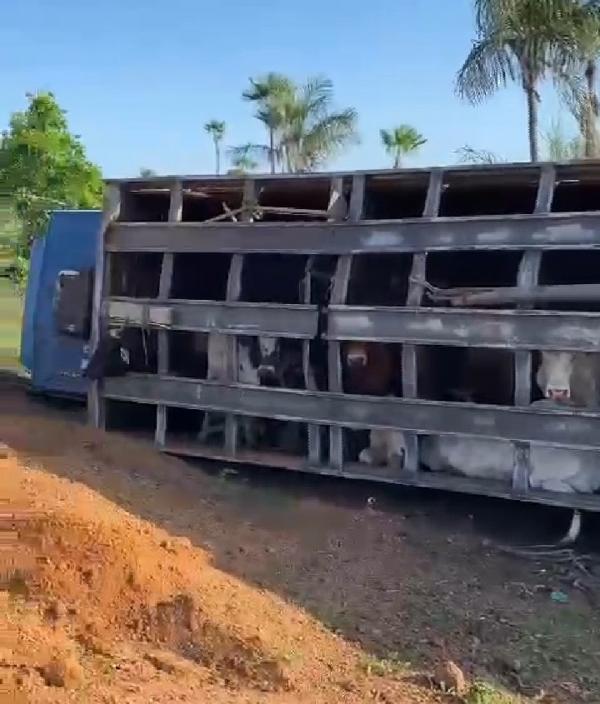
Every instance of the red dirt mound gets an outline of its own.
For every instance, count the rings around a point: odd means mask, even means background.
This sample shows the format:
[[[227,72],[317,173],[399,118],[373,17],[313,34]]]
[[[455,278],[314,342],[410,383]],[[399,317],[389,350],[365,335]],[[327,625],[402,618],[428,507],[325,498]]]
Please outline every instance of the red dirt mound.
[[[9,451],[0,455],[0,494],[5,502],[0,513],[2,543],[4,607],[0,613],[0,687],[33,702],[165,702],[169,701],[256,702],[438,702],[437,695],[393,675],[378,677],[370,675],[360,651],[334,635],[302,611],[270,593],[253,588],[214,567],[209,553],[132,515],[85,486],[23,464]]]

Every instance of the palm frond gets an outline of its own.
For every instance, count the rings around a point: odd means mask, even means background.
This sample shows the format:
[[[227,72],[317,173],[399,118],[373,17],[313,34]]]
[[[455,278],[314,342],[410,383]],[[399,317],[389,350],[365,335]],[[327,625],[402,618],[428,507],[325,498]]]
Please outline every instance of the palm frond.
[[[458,95],[472,103],[478,103],[488,97],[501,87],[505,87],[509,80],[514,80],[516,76],[515,61],[508,48],[499,35],[493,35],[478,41],[474,44],[457,76],[456,89]]]
[[[469,145],[465,145],[454,151],[458,157],[458,163],[469,164],[491,164],[498,163],[504,160],[493,152],[487,150],[474,148]]]

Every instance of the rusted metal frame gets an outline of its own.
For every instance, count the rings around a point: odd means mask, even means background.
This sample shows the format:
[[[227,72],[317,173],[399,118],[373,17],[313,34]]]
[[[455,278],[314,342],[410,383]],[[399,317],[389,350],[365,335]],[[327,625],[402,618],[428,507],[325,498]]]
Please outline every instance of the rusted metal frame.
[[[532,350],[515,350],[514,371],[514,401],[516,406],[526,406],[530,404],[531,398],[532,361],[533,357]],[[529,479],[531,472],[529,443],[514,442],[515,458],[512,482],[512,488],[515,493],[526,494],[529,490]],[[541,168],[535,207],[535,214],[548,214],[551,209],[556,179],[555,168],[550,164],[546,164]],[[529,250],[524,253],[520,263],[517,280],[518,287],[527,290],[537,285],[541,266],[542,250]],[[519,309],[523,307],[523,303],[518,305]]]
[[[346,300],[352,267],[352,254],[344,254],[338,258],[331,291],[330,304],[343,304]],[[328,341],[328,383],[330,391],[343,393],[343,373],[341,355],[341,344],[337,341]],[[344,462],[344,433],[341,427],[330,425],[329,432],[329,464],[342,473]],[[364,208],[365,180],[361,175],[353,177],[348,216],[352,221],[360,221]]]
[[[317,334],[318,324],[318,306],[283,304],[272,304],[218,301],[169,300],[162,302],[156,299],[112,298],[104,301],[103,308],[105,313],[116,323],[161,329],[167,326],[173,330],[185,330],[203,332],[217,332],[225,334],[258,335],[305,339],[312,338]]]
[[[172,286],[174,259],[174,254],[170,252],[164,252],[162,261],[159,285],[158,302],[164,302],[168,300]],[[167,375],[170,369],[169,350],[169,331],[165,329],[158,329],[157,352],[158,375]],[[183,204],[183,189],[181,181],[177,180],[171,186],[168,218],[170,222],[180,222],[182,218]],[[168,411],[166,405],[161,404],[157,405],[157,413],[155,435],[155,442],[160,448],[166,444],[167,421]]]
[[[100,232],[96,243],[95,272],[92,311],[92,320],[90,342],[90,358],[96,349],[100,339],[108,330],[107,320],[102,317],[102,301],[104,293],[109,288],[110,278],[111,254],[105,252],[105,242],[108,229],[118,219],[121,208],[121,188],[117,185],[107,185],[104,197],[103,215]],[[87,402],[88,410],[88,420],[95,428],[104,428],[106,420],[105,413],[105,404],[102,394],[102,382],[94,379],[89,386]]]
[[[105,379],[105,397],[140,403],[163,403],[168,405],[292,421],[352,428],[386,428],[426,434],[464,435],[584,449],[600,449],[600,411],[532,406],[521,408],[388,397],[354,396],[341,393],[307,391],[236,384],[231,385],[185,378],[138,374],[129,374],[124,377]]]
[[[377,307],[333,305],[328,309],[328,329],[326,337],[333,340],[365,340],[395,343],[407,342],[419,345],[432,345],[486,347],[500,349],[600,352],[600,313],[586,312],[514,310],[488,310],[474,309]]]
[[[111,251],[197,252],[248,253],[348,254],[364,252],[413,252],[459,250],[586,249],[599,249],[600,214],[591,212],[575,214],[558,213],[495,217],[417,219],[397,221],[330,222],[326,223],[233,223],[214,225],[187,223],[116,223],[107,234],[106,250]]]
[[[402,392],[404,398],[418,398],[418,366],[417,347],[409,342],[402,342]],[[417,308],[421,305],[426,275],[426,252],[418,252],[413,255],[406,305]],[[438,215],[441,198],[444,174],[443,169],[435,169],[431,171],[423,213],[423,218],[434,218]],[[413,473],[419,471],[419,442],[418,435],[414,433],[405,433],[406,447],[404,461],[404,470]]]

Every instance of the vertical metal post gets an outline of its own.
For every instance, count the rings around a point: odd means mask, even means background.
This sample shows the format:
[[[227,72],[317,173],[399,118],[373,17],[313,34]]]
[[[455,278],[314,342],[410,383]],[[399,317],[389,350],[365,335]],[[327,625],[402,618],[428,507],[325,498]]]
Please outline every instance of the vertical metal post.
[[[226,301],[238,301],[241,295],[241,285],[244,255],[237,253],[232,255],[227,284]],[[244,189],[242,206],[243,210],[240,217],[240,221],[249,222],[252,218],[252,211],[256,203],[257,193],[257,184],[255,179],[247,179],[244,183]],[[225,448],[227,453],[232,456],[236,455],[238,448],[238,420],[235,414],[227,413],[225,424]],[[237,335],[227,335],[227,378],[230,383],[236,383],[238,378],[237,345]]]
[[[330,304],[343,304],[346,299],[352,264],[352,255],[342,255],[338,259],[330,297]],[[339,341],[329,340],[328,345],[328,370],[329,390],[335,392],[343,392],[341,352],[341,345]],[[354,222],[359,221],[362,217],[364,206],[365,176],[360,173],[353,177],[348,219]],[[331,425],[329,429],[330,439],[330,465],[341,472],[344,464],[344,457],[343,428]],[[332,191],[340,185],[332,183]]]
[[[403,398],[418,398],[418,368],[417,349],[414,344],[402,344],[402,384]],[[410,307],[419,307],[421,304],[426,276],[426,252],[418,252],[413,255],[406,305]],[[430,174],[427,193],[423,211],[423,217],[434,218],[438,215],[443,183],[443,171],[439,169],[433,169]],[[419,451],[418,434],[405,432],[406,452],[404,467],[406,471],[414,472],[418,471],[419,463]]]
[[[105,245],[106,233],[112,223],[119,218],[121,207],[121,189],[119,185],[113,184],[108,184],[105,191],[102,222],[96,248],[91,334],[90,341],[90,356],[94,353],[102,336],[107,332],[108,322],[102,315],[102,304],[103,298],[110,284],[110,264],[105,253]],[[97,380],[91,382],[88,393],[88,420],[95,428],[104,428],[106,420],[105,415],[105,402],[102,396],[102,389],[101,382]]]
[[[160,278],[158,300],[163,302],[169,299],[172,283],[174,254],[166,251],[163,255]],[[180,222],[182,218],[183,200],[183,187],[181,181],[176,181],[170,188],[170,201],[168,218],[169,222]],[[158,333],[158,375],[168,374],[170,366],[169,355],[169,331],[160,329]],[[163,404],[158,404],[155,434],[155,441],[158,446],[164,447],[166,441],[167,421],[167,407]]]
[[[532,355],[531,350],[516,350],[515,354],[514,373],[514,401],[516,406],[528,406],[531,401]],[[550,213],[552,203],[556,178],[554,166],[546,163],[541,169],[534,211],[537,215]],[[515,457],[512,486],[514,492],[522,494],[528,492],[530,471],[529,456],[529,443],[514,443]],[[541,263],[542,252],[538,250],[528,250],[522,255],[517,278],[517,284],[519,288],[527,289],[537,285]]]

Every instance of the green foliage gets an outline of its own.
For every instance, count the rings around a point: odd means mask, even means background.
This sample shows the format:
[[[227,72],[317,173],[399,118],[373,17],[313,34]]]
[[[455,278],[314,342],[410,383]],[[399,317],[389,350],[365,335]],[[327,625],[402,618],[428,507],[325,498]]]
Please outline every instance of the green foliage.
[[[538,108],[540,100],[538,85],[549,72],[555,74],[567,72],[572,64],[575,50],[575,40],[571,21],[574,0],[475,0],[477,36],[467,58],[458,73],[456,87],[459,95],[472,103],[480,102],[511,82],[518,82],[526,93],[528,109],[528,127],[531,161],[538,161]]]
[[[492,152],[487,150],[474,148],[469,145],[465,145],[454,151],[456,152],[458,159],[458,163],[473,164],[490,164],[499,163],[505,160]]]
[[[465,704],[524,704],[521,697],[511,694],[488,683],[481,681],[476,681],[471,686],[465,700]]]
[[[338,110],[333,109],[333,84],[329,79],[319,76],[311,78],[301,85],[297,85],[290,79],[280,74],[272,73],[258,79],[251,79],[251,87],[242,96],[257,105],[256,117],[268,128],[269,145],[253,145],[253,156],[267,156],[272,174],[278,169],[289,172],[312,171],[328,160],[340,149],[357,140],[357,114],[354,108]]]
[[[399,168],[403,157],[417,152],[427,141],[413,126],[403,124],[389,130],[381,129],[380,132],[381,141],[387,153],[393,157],[394,163],[394,168]]]
[[[228,152],[232,166],[231,173],[239,175],[253,171],[258,168],[258,164],[253,155],[256,151],[257,145],[250,143],[230,148]]]
[[[13,252],[18,270],[22,269],[19,258],[28,260],[32,238],[45,230],[49,211],[54,208],[93,208],[101,205],[103,185],[100,170],[86,158],[85,151],[78,137],[69,132],[65,111],[61,109],[52,93],[28,94],[29,105],[26,110],[14,113],[11,117],[8,130],[3,134],[0,145],[0,190],[10,195],[19,225],[19,233],[13,244]]]
[[[561,124],[559,120],[554,120],[547,131],[543,134],[545,146],[545,158],[554,161],[564,161],[576,159],[580,159],[584,157],[585,145],[584,138],[578,135],[571,137],[566,136]]]
[[[401,659],[397,653],[390,653],[388,657],[382,658],[376,657],[372,655],[366,655],[361,659],[360,664],[361,669],[369,676],[386,677],[395,677],[405,675],[410,669],[410,663]]]

